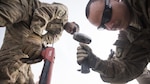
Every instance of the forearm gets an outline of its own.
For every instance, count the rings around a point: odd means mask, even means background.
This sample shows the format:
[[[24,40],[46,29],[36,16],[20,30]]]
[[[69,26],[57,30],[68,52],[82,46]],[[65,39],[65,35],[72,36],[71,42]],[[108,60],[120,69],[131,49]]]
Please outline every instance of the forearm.
[[[95,65],[94,71],[99,72],[103,81],[108,82],[119,82],[117,83],[121,82],[119,83],[127,82],[139,76],[143,71],[146,65],[146,63],[140,63],[131,61],[119,60],[113,60],[109,61],[105,60],[106,61],[100,60],[101,61],[97,62],[96,67]]]
[[[107,82],[127,82],[134,79],[140,75],[143,71],[148,63],[147,58],[147,57],[149,54],[149,50],[142,48],[138,46],[133,46],[129,48],[128,48],[122,52],[121,56],[116,56],[116,58],[111,60],[100,60],[96,63],[95,70],[96,71],[100,73],[103,80]]]
[[[114,83],[122,83],[127,82],[134,79],[139,76],[139,75],[143,73],[143,71],[147,65],[148,64],[148,60],[147,58],[149,55],[149,50],[146,49],[136,45],[132,46],[132,45],[128,47],[125,47],[124,50],[121,51],[121,49],[117,49],[118,53],[116,51],[115,56],[117,58],[114,58],[110,60],[102,60],[92,53],[92,51],[87,45],[81,44],[80,45],[77,49],[77,63],[81,65],[83,61],[87,59],[88,64],[90,68],[95,71],[99,73],[101,73],[100,74],[102,78],[105,82]],[[84,57],[85,59],[82,58]]]

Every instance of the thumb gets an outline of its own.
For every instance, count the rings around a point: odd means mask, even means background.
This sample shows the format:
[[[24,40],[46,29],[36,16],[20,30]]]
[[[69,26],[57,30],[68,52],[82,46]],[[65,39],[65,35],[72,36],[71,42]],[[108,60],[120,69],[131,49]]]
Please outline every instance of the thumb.
[[[83,43],[78,44],[85,50],[89,52],[92,52],[92,50],[88,45],[84,43]]]

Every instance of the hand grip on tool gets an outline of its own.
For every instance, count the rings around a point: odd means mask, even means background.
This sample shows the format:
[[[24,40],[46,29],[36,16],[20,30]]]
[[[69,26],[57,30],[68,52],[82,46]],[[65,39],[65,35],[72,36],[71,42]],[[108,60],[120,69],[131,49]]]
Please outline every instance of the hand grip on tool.
[[[73,39],[81,43],[90,44],[92,40],[91,39],[91,38],[86,35],[85,34],[76,32],[75,34],[74,32]],[[83,61],[83,63],[81,65],[81,70],[78,70],[82,72],[80,73],[89,73],[90,71],[90,69],[86,62],[87,61]]]

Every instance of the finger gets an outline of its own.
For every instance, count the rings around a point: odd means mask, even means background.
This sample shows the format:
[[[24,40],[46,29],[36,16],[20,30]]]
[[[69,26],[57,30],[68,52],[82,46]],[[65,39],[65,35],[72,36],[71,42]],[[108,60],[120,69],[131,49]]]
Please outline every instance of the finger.
[[[82,49],[82,48],[83,47],[79,46],[78,45],[77,50]]]
[[[80,62],[84,60],[85,58],[86,57],[81,57],[76,59],[78,60],[76,61]]]
[[[77,56],[77,61],[79,59],[83,60],[83,59],[87,58],[88,55],[86,54],[81,54]]]
[[[28,53],[28,54],[30,58],[30,59],[34,59],[36,57],[35,54],[36,51],[33,49],[31,49]]]
[[[30,59],[34,59],[38,58],[41,54],[41,50],[38,50],[34,48],[33,49],[28,52],[28,53],[30,57]]]
[[[20,61],[23,61],[21,62],[26,63],[26,60],[27,62],[29,58],[21,58]]]
[[[88,57],[88,54],[86,53],[77,53],[77,57]]]
[[[34,55],[36,56],[40,56],[42,52],[42,50],[37,50]]]
[[[80,46],[85,50],[91,52],[92,51],[90,47],[86,44],[82,43],[80,43]]]
[[[41,51],[37,51],[39,50],[35,51],[32,53],[31,52],[32,56],[31,55],[30,59],[35,59],[41,56]]]
[[[19,59],[24,63],[31,64],[36,63],[42,61],[42,58],[35,59],[33,60],[34,59],[24,58]]]
[[[77,54],[78,54],[82,53],[80,54],[84,53],[83,54],[88,52],[82,49],[79,50],[77,50]]]
[[[31,64],[36,63],[42,61],[42,59],[37,59],[33,60],[29,60],[25,62],[28,64]]]
[[[82,45],[86,45],[86,43],[84,43],[80,42],[79,45],[81,46]]]
[[[78,54],[79,52],[83,52],[83,53],[87,51],[81,47],[83,46],[78,46],[77,49]]]

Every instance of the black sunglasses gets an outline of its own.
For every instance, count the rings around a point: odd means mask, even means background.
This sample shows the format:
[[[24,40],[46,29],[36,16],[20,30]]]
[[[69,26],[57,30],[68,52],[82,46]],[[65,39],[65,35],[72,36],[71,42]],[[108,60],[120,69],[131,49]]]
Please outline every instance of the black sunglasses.
[[[104,24],[110,21],[112,16],[112,8],[110,4],[110,0],[105,0],[105,8],[103,14],[101,23],[98,27],[99,30],[101,28],[106,29],[106,26]]]

